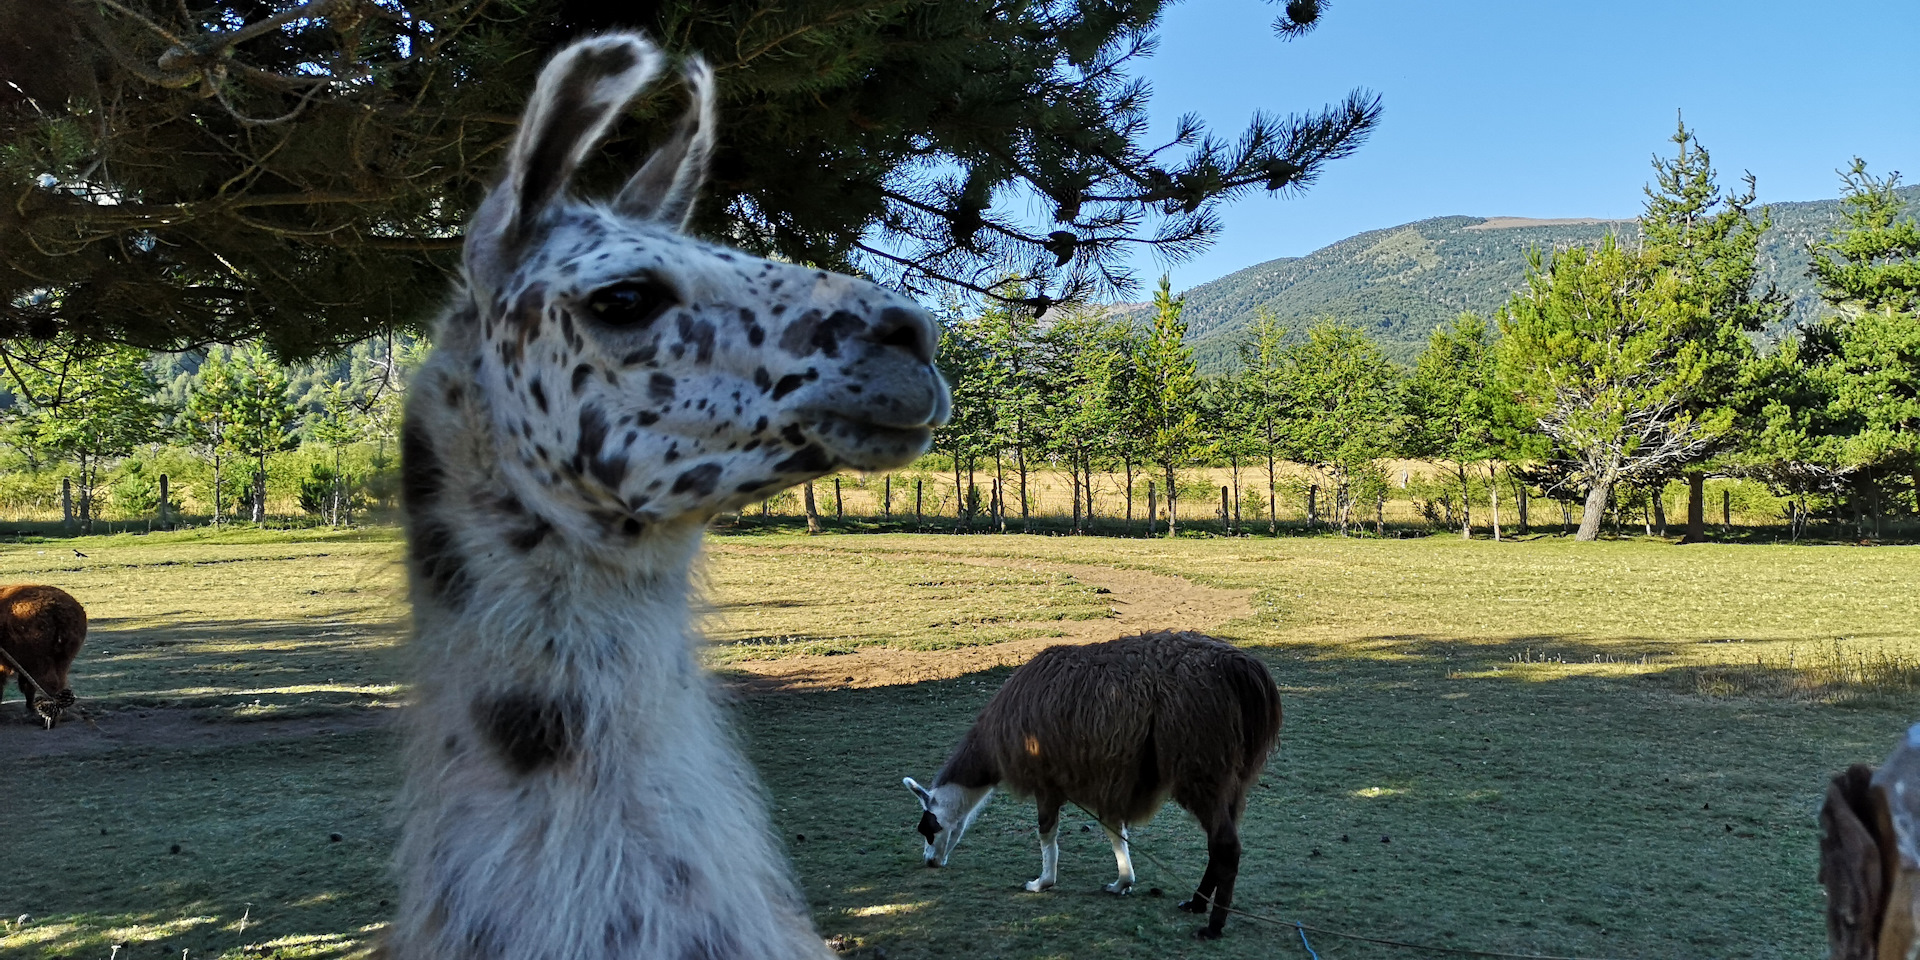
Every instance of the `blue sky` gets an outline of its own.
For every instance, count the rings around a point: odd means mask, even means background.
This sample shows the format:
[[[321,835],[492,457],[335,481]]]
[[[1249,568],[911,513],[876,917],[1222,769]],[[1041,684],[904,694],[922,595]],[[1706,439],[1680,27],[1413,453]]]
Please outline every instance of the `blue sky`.
[[[1905,0],[1820,4],[1741,0],[1646,2],[1642,0],[1331,0],[1320,27],[1302,39],[1280,42],[1268,29],[1280,6],[1258,0],[1189,0],[1166,10],[1158,52],[1135,69],[1153,85],[1152,115],[1160,133],[1182,112],[1199,113],[1220,135],[1235,137],[1256,110],[1284,113],[1318,108],[1361,86],[1382,94],[1385,116],[1370,141],[1354,156],[1329,166],[1313,190],[1291,198],[1249,197],[1225,208],[1225,231],[1208,253],[1170,268],[1178,290],[1275,257],[1300,255],[1359,232],[1434,216],[1631,217],[1639,213],[1653,153],[1670,151],[1677,108],[1712,154],[1723,184],[1735,184],[1743,170],[1756,174],[1761,201],[1808,200],[1838,195],[1838,169],[1860,154],[1876,173],[1904,170],[1908,184],[1920,181],[1920,2]],[[1137,264],[1145,289],[1164,267],[1143,256]]]

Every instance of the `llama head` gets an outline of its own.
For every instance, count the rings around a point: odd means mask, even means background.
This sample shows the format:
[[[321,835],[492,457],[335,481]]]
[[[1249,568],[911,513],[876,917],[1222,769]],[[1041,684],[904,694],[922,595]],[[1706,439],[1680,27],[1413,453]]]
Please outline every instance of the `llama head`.
[[[952,852],[974,820],[982,810],[993,791],[992,787],[966,788],[950,782],[938,782],[930,790],[908,776],[902,782],[918,798],[923,811],[917,830],[925,839],[924,860],[927,867],[944,867]]]
[[[463,251],[472,309],[453,314],[440,336],[469,348],[502,472],[517,498],[555,524],[591,536],[632,540],[657,525],[707,518],[840,468],[883,469],[911,462],[950,413],[950,393],[931,362],[938,334],[929,314],[909,299],[860,279],[757,258],[683,234],[714,141],[712,73],[696,59],[684,72],[691,104],[673,133],[611,201],[582,203],[567,196],[572,175],[620,112],[662,70],[664,55],[638,34],[613,34],[581,40],[545,66],[507,155],[505,175],[475,216]]]

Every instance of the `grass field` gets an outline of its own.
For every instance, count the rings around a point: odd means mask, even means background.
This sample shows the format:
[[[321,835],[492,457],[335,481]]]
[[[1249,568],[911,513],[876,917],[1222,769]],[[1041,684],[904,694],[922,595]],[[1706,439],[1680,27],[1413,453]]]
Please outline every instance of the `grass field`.
[[[917,808],[898,778],[929,776],[1006,671],[972,669],[969,654],[1109,631],[1164,609],[1172,627],[1193,616],[1268,660],[1288,711],[1281,747],[1249,809],[1239,907],[1318,926],[1456,948],[1589,957],[1784,957],[1817,955],[1824,947],[1814,815],[1827,775],[1854,761],[1878,762],[1913,715],[1920,672],[1920,549],[1819,547],[1309,538],[1162,541],[990,536],[799,536],[766,531],[715,537],[707,565],[715,662],[724,674],[776,677],[795,663],[849,664],[845,687],[742,696],[734,708],[824,935],[858,957],[1306,957],[1293,931],[1235,919],[1219,944],[1189,940],[1193,919],[1172,909],[1205,861],[1201,837],[1176,808],[1137,833],[1143,896],[1104,895],[1112,864],[1099,830],[1074,811],[1063,834],[1061,888],[1038,896],[1018,889],[1039,868],[1031,804],[1003,797],[990,807],[945,871],[918,866]],[[352,534],[154,534],[0,546],[0,581],[56,582],[86,602],[95,625],[74,682],[98,722],[42,733],[19,720],[17,692],[0,715],[0,819],[11,875],[0,893],[0,956],[157,958],[351,957],[388,913],[394,737],[379,720],[406,697],[395,645],[405,628],[396,534],[378,529]],[[1313,946],[1327,958],[1435,956],[1316,934]],[[882,654],[934,678],[911,683],[864,671]],[[1164,590],[1153,598],[1131,592],[1144,576]]]

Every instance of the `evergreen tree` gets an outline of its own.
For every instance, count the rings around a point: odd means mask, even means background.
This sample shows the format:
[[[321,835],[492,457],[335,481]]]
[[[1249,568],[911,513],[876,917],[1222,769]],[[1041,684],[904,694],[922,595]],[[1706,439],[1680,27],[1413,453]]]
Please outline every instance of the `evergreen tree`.
[[[1377,461],[1391,452],[1397,442],[1404,413],[1401,375],[1373,341],[1353,327],[1329,320],[1310,327],[1303,340],[1286,348],[1285,398],[1289,444],[1298,457],[1328,474],[1334,485],[1336,521],[1343,535],[1350,532],[1358,505],[1379,502],[1385,491],[1384,478]]]
[[[1198,401],[1199,381],[1191,346],[1186,342],[1187,328],[1181,316],[1185,300],[1172,297],[1169,277],[1162,275],[1154,298],[1154,323],[1137,355],[1138,385],[1136,413],[1140,427],[1144,460],[1158,467],[1164,480],[1169,539],[1177,535],[1177,471],[1206,453],[1207,446],[1200,429]]]
[[[1471,512],[1467,469],[1469,464],[1496,459],[1500,452],[1494,417],[1497,401],[1489,327],[1484,319],[1466,312],[1450,326],[1435,330],[1407,382],[1407,453],[1414,457],[1452,462],[1460,488],[1462,538],[1471,538]],[[1497,513],[1493,523],[1494,539],[1500,539]]]
[[[1681,122],[1671,140],[1678,150],[1673,158],[1654,157],[1655,183],[1644,188],[1647,199],[1640,222],[1644,249],[1651,264],[1672,274],[1681,294],[1699,303],[1695,322],[1675,334],[1697,344],[1703,378],[1686,403],[1695,419],[1734,418],[1755,399],[1738,389],[1744,381],[1741,369],[1755,360],[1754,335],[1785,319],[1787,298],[1771,286],[1758,290],[1760,241],[1772,222],[1764,207],[1755,215],[1756,181],[1751,174],[1744,175],[1744,190],[1736,195],[1720,189],[1709,152]],[[1686,475],[1689,487],[1686,543],[1704,539],[1704,470],[1697,462],[1672,464]],[[1736,439],[1732,430],[1719,434],[1719,442],[1699,451],[1701,459],[1723,449]],[[1654,475],[1644,480],[1657,491],[1667,477]]]
[[[1286,349],[1290,332],[1269,309],[1258,311],[1239,349],[1244,381],[1240,394],[1246,406],[1250,433],[1266,462],[1268,533],[1277,533],[1277,462],[1282,458],[1286,441],[1287,403],[1286,383],[1288,367]]]
[[[573,36],[640,27],[678,54],[703,53],[719,75],[722,128],[696,230],[765,255],[868,273],[918,292],[990,291],[979,278],[1016,274],[1031,307],[1127,290],[1125,260],[1141,246],[1173,258],[1191,254],[1217,232],[1220,205],[1253,192],[1306,189],[1329,162],[1354,151],[1378,119],[1378,99],[1360,90],[1325,109],[1283,117],[1261,113],[1238,138],[1214,136],[1197,118],[1181,118],[1168,142],[1149,141],[1148,87],[1129,73],[1155,41],[1163,0],[986,4],[953,0],[801,0],[789,3],[695,0],[624,4],[547,0],[476,5],[465,0],[262,4],[254,0],[128,0],[112,3],[12,3],[0,7],[0,34],[43,38],[0,67],[0,226],[0,340],[71,330],[87,338],[169,347],[264,336],[278,357],[317,355],[381,329],[423,321],[439,298],[471,206],[496,172],[500,144],[546,55]],[[670,83],[644,101],[581,175],[589,194],[630,173],[682,106]],[[1295,35],[1318,20],[1318,4],[1292,3],[1282,23]]]
[[[297,446],[297,437],[293,431],[297,415],[288,395],[289,381],[284,368],[261,347],[256,345],[248,348],[238,356],[228,435],[231,446],[240,454],[253,460],[255,464],[250,493],[251,520],[256,523],[265,521],[265,512],[268,454]]]
[[[329,524],[336,527],[344,522],[351,500],[343,460],[344,448],[365,438],[367,418],[362,410],[363,400],[351,384],[343,380],[334,380],[323,389],[321,407],[308,418],[307,427],[312,439],[327,446],[332,456],[331,481],[326,492]]]
[[[79,497],[77,519],[89,531],[95,518],[96,490],[109,463],[162,436],[161,422],[167,411],[153,398],[160,388],[145,367],[146,352],[113,345],[101,351],[62,340],[39,363],[15,357],[7,365],[12,390],[22,405],[18,430],[33,447],[52,457],[73,462]]]
[[[222,522],[225,499],[224,468],[229,457],[234,451],[233,434],[239,390],[239,374],[222,353],[210,353],[195,376],[192,388],[187,397],[183,419],[184,437],[211,462],[213,490],[210,497],[215,527]]]
[[[1608,239],[1599,249],[1571,248],[1556,253],[1547,267],[1536,253],[1527,290],[1515,294],[1498,319],[1502,336],[1495,350],[1500,379],[1532,421],[1555,442],[1565,475],[1587,488],[1578,540],[1595,540],[1615,486],[1661,476],[1715,448],[1731,424],[1731,411],[1699,400],[1712,388],[1703,383],[1714,366],[1705,344],[1684,334],[1702,328],[1706,304],[1685,292],[1674,273]]]

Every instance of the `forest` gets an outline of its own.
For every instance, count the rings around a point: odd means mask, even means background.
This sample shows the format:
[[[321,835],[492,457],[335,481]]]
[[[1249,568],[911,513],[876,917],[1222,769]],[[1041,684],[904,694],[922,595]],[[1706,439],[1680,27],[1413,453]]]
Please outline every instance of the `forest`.
[[[1789,535],[1869,539],[1903,535],[1920,509],[1920,301],[1920,236],[1895,173],[1876,177],[1862,160],[1843,173],[1842,223],[1804,251],[1826,312],[1787,327],[1790,298],[1760,275],[1769,211],[1719,185],[1708,153],[1683,126],[1673,155],[1657,160],[1638,237],[1533,252],[1523,286],[1489,318],[1469,311],[1435,330],[1409,366],[1398,363],[1357,323],[1334,316],[1305,325],[1258,310],[1233,342],[1237,361],[1227,372],[1203,373],[1179,298],[1163,280],[1150,310],[1032,308],[1018,289],[946,320],[939,361],[954,390],[955,416],[913,470],[916,528],[962,529],[1176,534],[1198,522],[1211,533],[1279,533],[1283,516],[1347,534],[1387,535],[1390,499],[1403,499],[1393,527],[1476,529],[1530,528],[1529,503],[1547,499],[1581,540],[1598,536],[1606,519],[1665,534],[1671,484],[1683,489],[1685,536],[1704,536],[1706,480],[1730,477],[1769,492],[1769,521]],[[349,522],[361,511],[393,508],[396,428],[408,373],[427,349],[418,337],[387,335],[316,362],[286,366],[261,344],[168,354],[123,347],[90,351],[56,340],[38,354],[10,351],[4,508],[20,519],[59,517],[69,530],[107,522]],[[825,512],[811,484],[759,510],[802,513],[816,529]],[[895,480],[887,477],[868,514],[895,516]],[[834,480],[833,515],[845,518],[842,480]],[[1730,522],[1732,487],[1714,512]]]

